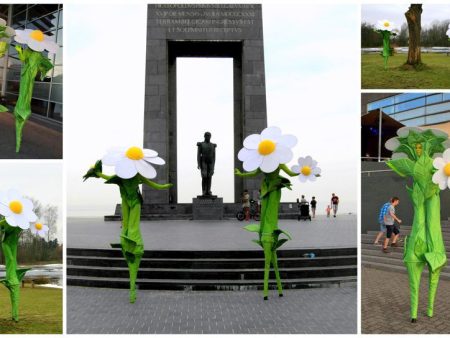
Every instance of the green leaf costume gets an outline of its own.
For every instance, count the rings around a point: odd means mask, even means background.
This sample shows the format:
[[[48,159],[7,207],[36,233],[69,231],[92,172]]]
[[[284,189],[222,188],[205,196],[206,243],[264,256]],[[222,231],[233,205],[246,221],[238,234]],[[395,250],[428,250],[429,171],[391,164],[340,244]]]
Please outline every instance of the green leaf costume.
[[[412,128],[403,128],[398,131],[398,136],[392,146],[388,147],[389,140],[386,146],[392,150],[395,156],[402,156],[403,158],[393,159],[387,162],[388,166],[402,177],[412,177],[413,181],[412,187],[406,187],[414,207],[414,215],[411,234],[405,238],[405,243],[403,260],[407,268],[408,272],[410,291],[411,318],[414,322],[417,318],[420,277],[426,264],[429,271],[429,293],[427,315],[432,318],[434,302],[441,270],[446,264],[447,260],[441,227],[439,186],[432,181],[432,177],[436,170],[433,166],[433,155],[444,152],[445,148],[443,144],[447,139],[442,132]]]
[[[11,227],[4,219],[0,221],[0,240],[3,253],[5,258],[6,272],[6,278],[0,281],[9,291],[10,295],[12,320],[17,322],[19,318],[18,310],[20,298],[20,288],[21,282],[26,272],[30,269],[17,269],[17,248],[20,235],[23,230],[19,227]]]
[[[242,173],[236,168],[235,174],[241,177],[255,177],[260,174],[264,174],[264,178],[261,187],[261,207],[260,224],[252,224],[243,228],[249,231],[257,232],[259,236],[258,240],[252,240],[263,248],[265,261],[264,268],[264,292],[263,290],[264,299],[268,299],[268,287],[270,268],[272,264],[276,279],[279,296],[283,297],[283,291],[279,271],[276,251],[283,244],[292,238],[288,233],[278,228],[278,218],[279,206],[281,198],[281,189],[286,188],[290,189],[291,185],[289,180],[279,175],[281,169],[290,176],[297,176],[298,174],[294,173],[281,163],[276,170],[270,173],[265,173],[258,169],[254,171],[246,173]],[[282,233],[288,238],[278,238]]]
[[[130,303],[136,302],[136,281],[141,259],[144,253],[144,245],[140,229],[140,223],[141,207],[143,200],[139,187],[140,184],[145,184],[155,189],[161,190],[170,188],[173,184],[158,184],[138,174],[129,179],[122,179],[116,175],[108,176],[102,173],[102,161],[97,161],[94,167],[89,170],[84,176],[84,180],[91,177],[100,178],[104,178],[106,184],[115,184],[119,186],[122,201],[121,205],[122,211],[122,229],[120,237],[121,249],[128,266],[130,282]]]
[[[53,64],[47,58],[42,55],[42,52],[36,52],[29,48],[23,49],[18,45],[15,47],[18,52],[19,58],[23,65],[21,70],[19,94],[14,111],[16,130],[16,152],[20,151],[22,136],[22,132],[26,121],[31,114],[31,102],[35,79],[39,72],[41,81],[45,78],[47,72],[53,68]]]

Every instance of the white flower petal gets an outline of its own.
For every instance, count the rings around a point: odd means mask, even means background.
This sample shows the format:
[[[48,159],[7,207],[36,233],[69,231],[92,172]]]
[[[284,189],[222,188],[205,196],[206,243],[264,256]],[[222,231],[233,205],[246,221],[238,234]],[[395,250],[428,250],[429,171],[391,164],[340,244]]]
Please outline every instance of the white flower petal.
[[[446,163],[443,158],[438,157],[440,158],[436,158],[433,160],[433,164],[434,168],[439,169],[443,168],[446,164]]]
[[[31,200],[27,198],[21,198],[18,200],[22,203],[23,207],[23,210],[26,210],[33,211],[34,206]]]
[[[41,42],[35,40],[31,38],[29,38],[27,42],[28,47],[35,51],[40,52],[44,51],[45,47],[45,45]]]
[[[33,224],[30,228],[30,232],[34,235],[35,235],[39,232],[38,231],[34,225]]]
[[[312,161],[313,161],[312,157],[308,155],[307,157],[306,155],[304,162],[304,166],[308,166],[311,167],[312,165]]]
[[[300,169],[300,166],[298,165],[294,165],[291,167],[291,171],[293,171],[295,173],[299,173]]]
[[[10,215],[12,212],[9,207],[3,204],[0,204],[0,215],[6,216],[5,217]]]
[[[287,147],[279,143],[278,143],[274,152],[275,153],[276,153],[278,157],[279,163],[284,164],[291,161],[293,157],[293,152]]]
[[[321,174],[321,169],[322,168],[317,167],[313,168],[312,173],[313,175],[317,175]]]
[[[450,149],[446,149],[443,154],[443,158],[445,162],[450,162]]]
[[[317,166],[318,162],[314,160],[312,160],[311,167],[313,169]]]
[[[433,183],[438,184],[440,184],[439,185],[441,189],[445,189],[446,187],[445,185],[447,181],[447,177],[444,173],[442,169],[433,174],[432,179]]]
[[[276,142],[281,138],[281,129],[275,126],[272,126],[265,129],[261,132],[261,139],[263,140],[268,139],[273,141]]]
[[[164,165],[165,163],[165,161],[161,158],[157,156],[155,157],[144,157],[144,160],[147,162],[152,163],[158,165]]]
[[[400,142],[397,137],[395,137],[386,141],[385,146],[385,148],[391,151],[394,151],[400,146]]]
[[[244,161],[243,162],[243,169],[246,171],[251,171],[255,170],[261,166],[262,162],[264,157],[257,152],[258,151],[253,151],[254,153]]]
[[[144,157],[156,157],[158,156],[158,152],[155,151],[151,149],[143,149]]]
[[[303,157],[299,157],[298,161],[297,161],[300,167],[303,167],[305,164],[305,158]]]
[[[22,44],[26,44],[27,42],[26,32],[22,30],[17,30],[15,31],[16,35],[14,36],[14,40],[19,43]]]
[[[54,41],[48,40],[44,40],[43,42],[43,46],[48,52],[53,54],[56,53],[59,47]]]
[[[6,221],[9,225],[13,227],[17,227],[18,225],[17,220],[15,216],[17,215],[13,213],[5,217]]]
[[[137,160],[139,161],[135,161],[135,166],[138,172],[144,177],[151,179],[156,177],[156,171],[151,164],[148,163],[143,160]]]
[[[116,175],[124,179],[126,179],[134,177],[137,173],[138,172],[136,168],[135,161],[129,159],[125,157],[125,158],[119,161],[115,166],[115,171]]]
[[[35,213],[32,211],[25,211],[21,214],[27,219],[28,222],[35,222],[37,221],[37,217]]]
[[[278,143],[284,145],[285,147],[292,148],[297,144],[297,138],[293,135],[283,135],[279,138]]]
[[[302,174],[301,173],[298,177],[300,182],[304,183],[305,182],[307,181],[307,177]]]
[[[443,137],[448,138],[448,134],[445,132],[441,130],[432,128],[427,128],[427,130],[429,130],[435,135],[439,137]]]
[[[253,134],[246,137],[243,143],[244,147],[248,149],[257,149],[261,140],[261,136],[257,134]]]
[[[312,181],[316,181],[316,176],[312,175],[308,175],[307,179],[308,177],[308,180]]]
[[[280,163],[278,155],[275,152],[271,154],[266,156],[263,156],[263,159],[261,164],[260,167],[263,172],[268,173],[275,171],[278,167]]]
[[[125,158],[125,152],[123,151],[115,150],[113,151],[109,151],[102,159],[102,164],[109,166],[113,166],[115,165],[121,160]]]
[[[400,152],[398,153],[393,153],[391,157],[393,160],[397,159],[408,158],[408,155],[405,153]]]
[[[238,158],[240,161],[244,161],[251,157],[252,155],[253,154],[258,152],[255,150],[251,150],[246,148],[242,148],[239,152],[238,154]]]

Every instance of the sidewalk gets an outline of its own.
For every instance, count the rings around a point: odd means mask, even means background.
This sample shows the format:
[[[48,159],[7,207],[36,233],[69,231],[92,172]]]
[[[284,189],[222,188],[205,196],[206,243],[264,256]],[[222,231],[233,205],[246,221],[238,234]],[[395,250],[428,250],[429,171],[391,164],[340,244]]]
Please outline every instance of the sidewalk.
[[[414,324],[410,323],[410,302],[408,278],[406,273],[391,272],[363,267],[361,275],[361,330],[363,334],[395,334],[399,333],[404,334],[427,334],[431,333],[438,334],[450,332],[450,304],[447,299],[450,299],[450,281],[440,280],[435,302],[434,317],[429,319],[426,315],[426,309],[428,297],[428,275],[422,274],[419,301],[418,321]]]
[[[259,249],[251,240],[256,238],[257,234],[246,231],[242,228],[251,222],[240,222],[236,220],[210,221],[170,220],[166,221],[141,221],[141,230],[146,250],[222,250],[245,249]],[[356,215],[338,215],[337,219],[320,216],[311,221],[279,220],[279,227],[289,232],[293,239],[284,244],[282,249],[316,248],[357,247],[357,219]],[[110,243],[119,243],[121,222],[106,222],[100,218],[69,218],[67,222],[67,248],[89,248],[110,249]]]
[[[15,151],[15,120],[13,115],[9,113],[0,113],[0,159],[61,159],[63,146],[62,141],[62,133],[42,125],[30,120],[27,121],[24,127],[23,132],[21,149],[18,155]]]
[[[80,334],[84,333],[95,334],[117,333],[128,334],[234,334],[313,334],[355,334],[357,329],[357,298],[356,287],[285,290],[283,298],[276,297],[276,292],[272,291],[268,301],[263,301],[261,291],[190,292],[174,291],[139,291],[136,304],[128,304],[128,290],[72,287],[67,287],[67,334]]]

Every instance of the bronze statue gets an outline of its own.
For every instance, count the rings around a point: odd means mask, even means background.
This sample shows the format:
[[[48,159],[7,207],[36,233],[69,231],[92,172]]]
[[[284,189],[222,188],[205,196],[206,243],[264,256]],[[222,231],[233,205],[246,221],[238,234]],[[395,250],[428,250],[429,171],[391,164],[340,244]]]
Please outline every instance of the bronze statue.
[[[198,169],[200,169],[202,178],[202,196],[212,196],[211,189],[211,185],[212,177],[214,173],[215,157],[215,149],[217,145],[210,142],[211,136],[211,132],[205,132],[204,137],[204,142],[198,142],[197,145],[198,149],[197,153],[197,157]]]

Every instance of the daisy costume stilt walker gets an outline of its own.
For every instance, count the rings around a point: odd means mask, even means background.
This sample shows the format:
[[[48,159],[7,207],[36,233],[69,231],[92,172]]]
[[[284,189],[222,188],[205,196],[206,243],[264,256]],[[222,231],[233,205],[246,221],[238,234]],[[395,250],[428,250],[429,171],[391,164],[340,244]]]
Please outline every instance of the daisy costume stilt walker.
[[[115,184],[119,186],[121,196],[122,220],[122,229],[120,237],[121,248],[124,257],[128,265],[130,281],[130,303],[136,302],[136,281],[140,262],[144,252],[144,245],[140,230],[140,223],[141,207],[143,200],[139,187],[140,184],[145,184],[154,189],[162,190],[170,188],[173,184],[158,184],[150,180],[156,177],[156,171],[153,165],[162,165],[166,162],[159,157],[157,152],[152,150],[133,146],[127,149],[115,149],[111,150],[88,171],[83,180],[92,177],[105,179],[107,184]],[[102,164],[115,167],[115,175],[111,176],[103,174],[102,169]]]
[[[381,35],[383,39],[383,46],[382,55],[384,59],[384,68],[387,69],[387,67],[388,59],[391,54],[390,40],[391,36],[396,36],[395,27],[394,23],[387,20],[381,20],[377,22],[376,29],[375,31]]]
[[[428,266],[429,278],[429,284],[427,313],[428,317],[433,317],[434,304],[440,273],[447,261],[446,252],[441,227],[440,198],[440,189],[447,189],[450,175],[450,150],[444,150],[450,146],[447,133],[439,130],[404,127],[397,131],[397,137],[392,138],[386,142],[386,148],[393,152],[392,159],[386,164],[401,177],[412,177],[412,187],[406,187],[412,202],[414,210],[412,229],[410,233],[405,239],[403,260],[408,272],[410,292],[410,316],[412,322],[416,322],[418,312],[419,290],[420,280],[424,267]]]
[[[35,222],[37,218],[33,210],[34,208],[33,204],[30,199],[25,198],[15,190],[11,190],[6,193],[0,193],[0,213],[3,217],[0,221],[0,239],[3,254],[5,258],[6,274],[5,279],[0,281],[9,291],[10,295],[12,319],[17,322],[19,319],[18,311],[20,298],[20,285],[25,273],[30,269],[19,269],[17,266],[17,248],[21,232],[30,228],[30,223]]]
[[[48,58],[44,55],[44,51],[51,53],[56,53],[58,46],[50,37],[44,34],[39,30],[24,29],[26,30],[16,30],[15,41],[20,44],[27,46],[24,50],[19,44],[15,47],[22,65],[20,80],[19,96],[14,110],[14,114],[16,122],[16,152],[20,151],[22,136],[22,132],[26,121],[31,114],[31,102],[36,75],[40,73],[41,82],[44,79],[49,70],[53,69],[53,65]]]
[[[264,176],[261,187],[261,207],[260,224],[252,224],[243,228],[249,231],[258,233],[258,239],[252,240],[264,249],[264,300],[268,300],[268,288],[270,267],[273,266],[275,274],[279,297],[283,297],[283,291],[278,266],[277,255],[276,251],[283,244],[292,238],[287,232],[278,228],[278,213],[281,196],[281,189],[286,188],[291,189],[291,184],[288,179],[280,175],[280,170],[291,176],[297,176],[301,173],[292,171],[285,164],[293,159],[292,149],[297,143],[297,138],[292,135],[283,135],[279,127],[270,127],[265,129],[259,134],[253,134],[246,137],[243,143],[244,147],[238,152],[238,159],[243,162],[243,168],[248,173],[242,173],[239,169],[235,169],[235,174],[244,178],[251,177],[255,177],[261,174]],[[279,238],[282,233],[286,238]]]

